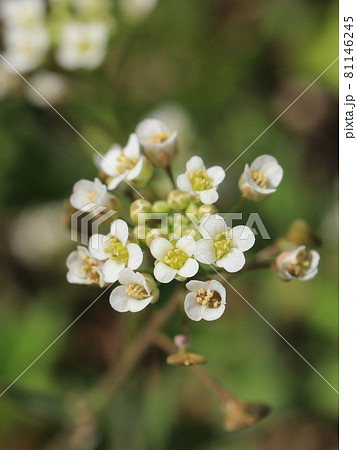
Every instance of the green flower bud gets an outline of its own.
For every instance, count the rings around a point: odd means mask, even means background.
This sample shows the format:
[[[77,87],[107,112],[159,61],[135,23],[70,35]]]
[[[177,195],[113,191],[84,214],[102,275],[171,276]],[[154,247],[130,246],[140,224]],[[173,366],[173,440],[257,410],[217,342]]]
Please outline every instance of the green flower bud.
[[[192,202],[191,201],[185,211],[186,215],[188,213],[192,213],[196,215],[197,216],[199,208],[197,204],[198,203]]]
[[[133,233],[132,233],[135,239],[139,242],[145,242],[146,237],[149,231],[148,227],[144,225],[138,225],[133,229]]]
[[[213,205],[203,204],[205,205],[201,205],[198,210],[198,219],[201,219],[203,216],[208,215],[214,214],[218,212],[217,208]]]
[[[189,202],[186,196],[182,191],[178,190],[174,190],[169,193],[167,198],[167,202],[169,206],[172,210],[181,210],[185,209],[188,205]]]
[[[130,216],[133,221],[137,223],[138,221],[138,217],[139,213],[149,213],[152,211],[152,207],[151,203],[143,199],[138,199],[133,202],[130,207]]]
[[[141,187],[147,184],[147,182],[151,179],[153,172],[153,167],[151,163],[145,157],[141,157],[143,158],[143,166],[141,171],[139,175],[134,179],[130,181],[135,187]]]
[[[170,210],[170,208],[167,202],[162,200],[158,200],[160,201],[155,201],[152,206],[152,212],[157,213],[168,213]]]
[[[147,232],[145,241],[147,246],[150,247],[151,244],[154,239],[158,237],[166,237],[166,235],[162,233],[160,229],[151,229]]]

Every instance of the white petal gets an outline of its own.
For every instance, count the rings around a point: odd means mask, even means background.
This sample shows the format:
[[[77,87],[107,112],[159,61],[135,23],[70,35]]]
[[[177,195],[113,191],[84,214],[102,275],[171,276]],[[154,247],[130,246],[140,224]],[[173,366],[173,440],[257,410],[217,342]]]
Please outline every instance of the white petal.
[[[135,166],[130,170],[126,176],[126,179],[130,181],[133,180],[138,177],[141,173],[143,169],[144,161],[145,163],[145,158],[142,156],[141,156]]]
[[[138,138],[136,134],[132,133],[129,138],[127,145],[124,149],[124,155],[131,159],[138,158],[140,154],[140,146]]]
[[[191,292],[186,295],[186,297],[184,303],[184,308],[187,315],[191,320],[196,321],[200,321],[202,318],[203,309],[202,305],[197,302],[196,299],[196,293],[192,292]]]
[[[200,262],[204,264],[211,264],[215,262],[216,261],[216,257],[214,249],[213,240],[209,239],[201,239],[196,242],[196,248],[194,256]]]
[[[193,237],[188,235],[179,239],[176,244],[176,247],[181,250],[189,256],[192,256],[195,250],[196,246],[196,242]]]
[[[131,284],[142,284],[142,275],[138,273],[135,273],[132,269],[128,268],[125,268],[120,274],[118,278],[119,283],[127,286]]]
[[[105,282],[110,283],[117,281],[120,273],[125,267],[125,264],[111,259],[108,259],[104,264],[102,268],[103,276]]]
[[[202,315],[203,319],[207,321],[211,321],[216,320],[222,316],[225,310],[226,305],[222,302],[220,306],[216,308],[211,308],[207,306],[203,307]]]
[[[195,276],[199,269],[199,265],[198,263],[195,259],[191,258],[189,258],[185,263],[182,268],[178,271],[178,275],[179,275],[185,278]]]
[[[230,252],[217,261],[216,260],[216,265],[219,267],[223,268],[228,272],[233,273],[239,271],[244,266],[245,262],[245,258],[243,253],[239,250],[235,248],[232,248]]]
[[[196,192],[199,196],[200,201],[204,204],[205,204],[209,205],[214,203],[218,200],[219,196],[217,191],[216,188],[212,188],[202,192],[203,191],[196,191]]]
[[[169,251],[173,249],[174,247],[167,239],[160,237],[158,237],[153,240],[150,246],[150,250],[153,256],[158,260],[162,260],[167,253]]]
[[[146,143],[156,135],[154,134],[163,133],[169,133],[169,129],[164,121],[157,119],[147,118],[138,124],[136,131],[137,134],[141,143],[144,144]]]
[[[195,280],[190,280],[186,285],[186,287],[189,291],[194,292],[195,292],[202,288],[206,290],[209,289],[209,284],[203,281]]]
[[[270,187],[272,188],[276,188],[280,183],[283,177],[283,170],[281,166],[277,164],[276,165],[265,168],[263,174],[268,178]]]
[[[95,258],[101,260],[105,260],[109,258],[109,254],[104,251],[104,250],[108,245],[109,241],[109,237],[102,234],[94,234],[90,239],[88,244],[88,248],[91,255]]]
[[[175,278],[177,271],[171,268],[165,264],[159,261],[155,266],[154,269],[154,275],[157,280],[162,283],[168,283],[170,282]]]
[[[225,176],[225,172],[223,168],[219,166],[214,166],[208,169],[207,168],[207,173],[210,178],[211,178],[212,182],[213,185],[216,186],[218,185],[224,180]]]
[[[232,229],[232,234],[233,246],[237,248],[243,252],[248,250],[254,245],[255,241],[255,236],[253,232],[249,227],[241,225],[237,226]]]
[[[216,280],[211,280],[210,284],[209,282],[209,287],[210,291],[216,291],[221,297],[221,299],[222,303],[226,304],[226,290],[222,284]]]
[[[265,196],[265,195],[269,195],[275,192],[277,190],[274,188],[263,188],[257,185],[253,179],[251,175],[251,170],[248,165],[246,165],[244,170],[244,174],[246,179],[246,183],[255,191]]]
[[[142,264],[143,260],[143,252],[138,244],[133,243],[129,243],[126,247],[128,251],[129,255],[128,263],[128,267],[132,269],[137,269]]]
[[[120,240],[123,245],[125,245],[127,241],[129,232],[127,223],[124,220],[118,219],[114,221],[113,221],[110,228],[110,234]]]
[[[117,174],[116,167],[118,163],[117,159],[120,154],[121,150],[121,148],[118,144],[114,144],[105,155],[98,155],[98,158],[96,158],[96,161],[99,166],[100,169],[106,174],[111,177],[115,177]]]
[[[205,166],[202,159],[203,158],[201,158],[197,156],[194,156],[188,160],[186,164],[186,169],[188,173],[196,172],[197,171],[201,169],[204,173],[206,170]]]
[[[307,281],[313,278],[317,275],[318,271],[318,270],[316,267],[315,269],[311,269],[307,271],[307,273],[303,276],[299,277],[299,280],[303,281]]]
[[[264,174],[264,169],[272,165],[278,165],[276,158],[270,155],[262,155],[258,157],[251,163],[250,169],[254,171],[258,171],[262,170]]]
[[[112,292],[110,296],[109,301],[111,305],[116,311],[123,312],[131,311],[132,312],[138,312],[142,310],[151,302],[152,298],[151,296],[145,299],[141,300],[136,299],[128,294],[126,291],[126,286],[120,286],[115,288]]]
[[[213,214],[213,215],[208,216],[204,219],[203,220],[201,224],[201,233],[203,237],[209,239],[213,239],[218,235],[225,231],[227,231],[227,226],[225,221],[222,217],[217,214]]]
[[[312,250],[310,251],[311,263],[311,267],[316,269],[319,263],[320,257],[319,253],[314,250]]]
[[[193,190],[192,185],[187,175],[188,174],[182,174],[177,177],[177,185],[180,190],[184,192],[192,192]]]
[[[67,271],[66,277],[67,281],[72,284],[91,284],[91,282],[86,279],[87,278],[83,276],[81,277],[74,273],[70,271],[68,273]]]
[[[125,172],[125,173],[118,175],[112,178],[110,182],[108,184],[108,190],[114,190],[121,182],[125,180],[126,174],[129,172]]]

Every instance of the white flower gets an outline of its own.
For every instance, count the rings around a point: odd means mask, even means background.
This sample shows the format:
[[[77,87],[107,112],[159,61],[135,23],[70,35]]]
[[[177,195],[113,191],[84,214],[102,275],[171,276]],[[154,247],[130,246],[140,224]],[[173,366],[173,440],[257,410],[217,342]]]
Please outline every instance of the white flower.
[[[86,69],[93,69],[97,67],[103,62],[106,52],[109,36],[109,32],[107,24],[101,21],[94,21],[86,23],[72,21],[65,24],[61,30],[60,45],[56,55],[57,61],[59,65],[66,69],[73,70],[81,68]]]
[[[8,30],[4,33],[4,39],[6,51],[4,57],[14,69],[21,73],[28,72],[38,67],[43,61],[49,47],[49,38],[48,33],[45,27],[40,25],[33,27],[20,29],[16,28]],[[10,67],[9,65],[9,70],[14,70]]]
[[[0,7],[0,14],[6,26],[10,28],[22,28],[36,25],[44,19],[46,10],[45,9],[45,0],[6,0],[1,2]]]
[[[110,190],[114,189],[124,180],[131,181],[136,185],[147,182],[152,174],[152,166],[144,156],[140,154],[140,145],[137,137],[135,134],[131,134],[126,146],[123,150],[118,144],[114,144],[106,154],[102,157],[95,156],[95,162],[100,170],[101,170],[109,177],[108,181],[108,189]]]
[[[70,202],[74,208],[80,210],[84,208],[87,204],[93,203],[100,206],[111,207],[115,203],[111,201],[114,196],[108,194],[106,185],[105,185],[96,177],[94,181],[95,182],[83,179],[76,182],[73,188],[73,192],[70,198]]]
[[[93,284],[98,285],[102,287],[104,285],[103,274],[101,269],[102,263],[91,256],[86,248],[82,246],[78,246],[76,251],[71,252],[67,259],[66,263],[68,270],[67,277],[68,283],[81,284]]]
[[[136,21],[143,20],[156,6],[158,0],[120,0],[121,6],[125,14],[129,20]]]
[[[225,172],[221,166],[214,166],[206,170],[206,168],[201,157],[194,156],[186,163],[186,173],[178,176],[177,180],[177,184],[180,190],[188,194],[193,199],[200,199],[203,204],[214,204],[218,199],[217,187],[225,179]]]
[[[185,236],[176,241],[171,242],[162,237],[155,238],[150,245],[150,250],[152,254],[157,260],[155,263],[154,271],[154,275],[157,280],[162,283],[169,283],[175,278],[186,278],[194,276],[200,267],[196,260],[192,258],[195,250],[196,242],[191,236]]]
[[[206,282],[195,280],[191,280],[185,285],[190,292],[186,296],[184,304],[184,308],[187,315],[191,320],[198,321],[202,319],[209,321],[215,320],[221,317],[225,310],[226,304],[226,290],[220,282],[213,280]]]
[[[177,137],[177,131],[171,132],[166,124],[166,123],[161,120],[148,118],[139,123],[136,129],[136,133],[147,157],[152,163],[158,166],[166,166],[170,165],[176,155],[178,150]]]
[[[30,102],[36,106],[43,107],[48,107],[48,105],[36,91],[37,91],[52,105],[59,104],[65,96],[67,91],[67,84],[65,79],[62,75],[52,72],[44,70],[33,75],[29,81],[32,87],[26,85],[25,90],[25,95]]]
[[[126,222],[120,219],[119,219],[112,222],[110,232],[107,236],[100,234],[95,234],[90,238],[88,247],[91,255],[99,260],[106,260],[103,266],[104,281],[109,282],[113,282],[117,280],[119,274],[124,268],[128,267],[132,269],[136,269],[142,264],[143,258],[143,253],[139,245],[132,243],[127,243],[129,234],[128,226]]]
[[[115,288],[111,293],[109,301],[111,305],[116,311],[123,312],[131,311],[132,312],[138,312],[142,310],[151,303],[156,302],[159,296],[159,291],[153,278],[151,275],[138,273],[130,269],[125,269],[119,275],[118,279],[121,286]]]
[[[239,182],[239,187],[244,197],[250,200],[259,202],[265,199],[270,195],[275,192],[283,177],[283,170],[274,157],[269,155],[261,155],[254,160],[250,166],[246,164],[244,171],[241,176]]]
[[[255,239],[254,234],[250,228],[242,225],[233,227],[232,229],[228,228],[224,219],[216,213],[205,218],[202,222],[200,231],[203,238],[196,242],[195,258],[200,262],[207,264],[213,264],[213,263],[231,273],[239,271],[245,265],[245,258],[243,252],[249,249],[254,245]]]
[[[279,278],[285,281],[289,281],[295,278],[304,281],[312,279],[318,272],[318,266],[320,258],[319,253],[313,250],[307,251],[305,246],[300,246],[293,251],[281,253],[277,258],[278,274]]]

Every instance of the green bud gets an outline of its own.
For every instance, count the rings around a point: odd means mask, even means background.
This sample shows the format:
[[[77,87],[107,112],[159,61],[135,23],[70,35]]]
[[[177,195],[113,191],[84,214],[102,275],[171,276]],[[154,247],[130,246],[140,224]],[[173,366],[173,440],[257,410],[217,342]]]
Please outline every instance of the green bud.
[[[141,213],[149,213],[152,211],[152,207],[151,203],[143,199],[138,199],[133,202],[130,207],[130,216],[133,221],[137,223],[138,221],[138,214]]]
[[[191,201],[185,211],[186,215],[188,213],[192,213],[196,215],[198,214],[199,207],[198,207],[197,203],[192,202]]]
[[[169,193],[167,198],[167,202],[169,206],[172,210],[181,210],[185,209],[188,205],[189,202],[187,198],[183,192],[179,190],[174,190]]]
[[[143,164],[142,169],[139,175],[134,179],[129,182],[132,184],[136,187],[141,187],[145,186],[152,176],[153,172],[153,167],[151,163],[144,157],[142,157],[143,159]]]
[[[151,229],[147,232],[145,241],[147,246],[150,247],[151,244],[154,239],[158,237],[166,237],[161,231],[160,229]]]
[[[158,200],[160,201],[155,201],[152,206],[152,212],[157,213],[168,213],[170,210],[170,208],[167,202],[162,200]]]
[[[218,212],[217,208],[213,205],[209,205],[203,204],[205,205],[201,205],[198,210],[198,219],[201,219],[203,216],[208,215],[214,214]]]
[[[139,242],[145,242],[146,237],[148,232],[149,232],[148,227],[147,227],[144,225],[139,225],[135,226],[132,233],[135,239]]]

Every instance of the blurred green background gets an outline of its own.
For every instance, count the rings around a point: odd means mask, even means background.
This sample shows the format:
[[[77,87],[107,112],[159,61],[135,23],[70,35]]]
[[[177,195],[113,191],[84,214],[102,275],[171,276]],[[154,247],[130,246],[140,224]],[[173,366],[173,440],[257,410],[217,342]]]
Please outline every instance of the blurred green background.
[[[110,308],[107,292],[0,399],[0,437],[3,449],[109,449],[286,450],[337,450],[338,395],[231,290],[223,319],[212,323],[192,323],[193,350],[208,357],[208,371],[239,397],[271,405],[274,411],[261,423],[231,435],[222,431],[220,404],[186,368],[166,366],[162,351],[150,350],[138,368],[96,417],[90,417],[80,395],[95,385],[113,364],[126,342],[147,319],[146,313],[120,315]],[[326,0],[160,0],[156,8],[143,20],[130,24],[116,7],[113,19],[117,32],[112,38],[104,64],[95,71],[62,72],[71,90],[57,110],[102,154],[115,142],[125,145],[128,135],[143,117],[158,116],[180,130],[180,153],[174,164],[175,176],[183,172],[185,161],[194,154],[202,156],[208,165],[228,166],[338,55],[338,2]],[[96,176],[92,150],[53,110],[32,105],[23,94],[21,87],[0,102],[0,192],[2,227],[0,253],[0,283],[2,292],[0,310],[0,386],[4,389],[100,294],[100,289],[66,284],[65,258],[75,246],[63,222],[65,203],[76,180]],[[319,276],[308,282],[281,283],[273,272],[260,271],[242,275],[234,285],[336,389],[338,381],[338,208],[337,203],[338,125],[338,67],[336,62],[228,171],[225,182],[220,186],[220,211],[228,209],[240,198],[236,183],[245,165],[264,152],[275,156],[284,169],[284,178],[276,194],[263,204],[246,206],[244,215],[257,210],[273,240],[283,235],[295,218],[305,218],[321,239]],[[69,409],[79,421],[72,443],[66,441],[69,430],[63,411]],[[158,174],[154,183],[163,193],[169,189],[164,175]],[[172,336],[179,331],[176,320],[167,329]],[[43,66],[60,72],[50,58]],[[256,249],[263,248],[267,243],[258,238]]]

